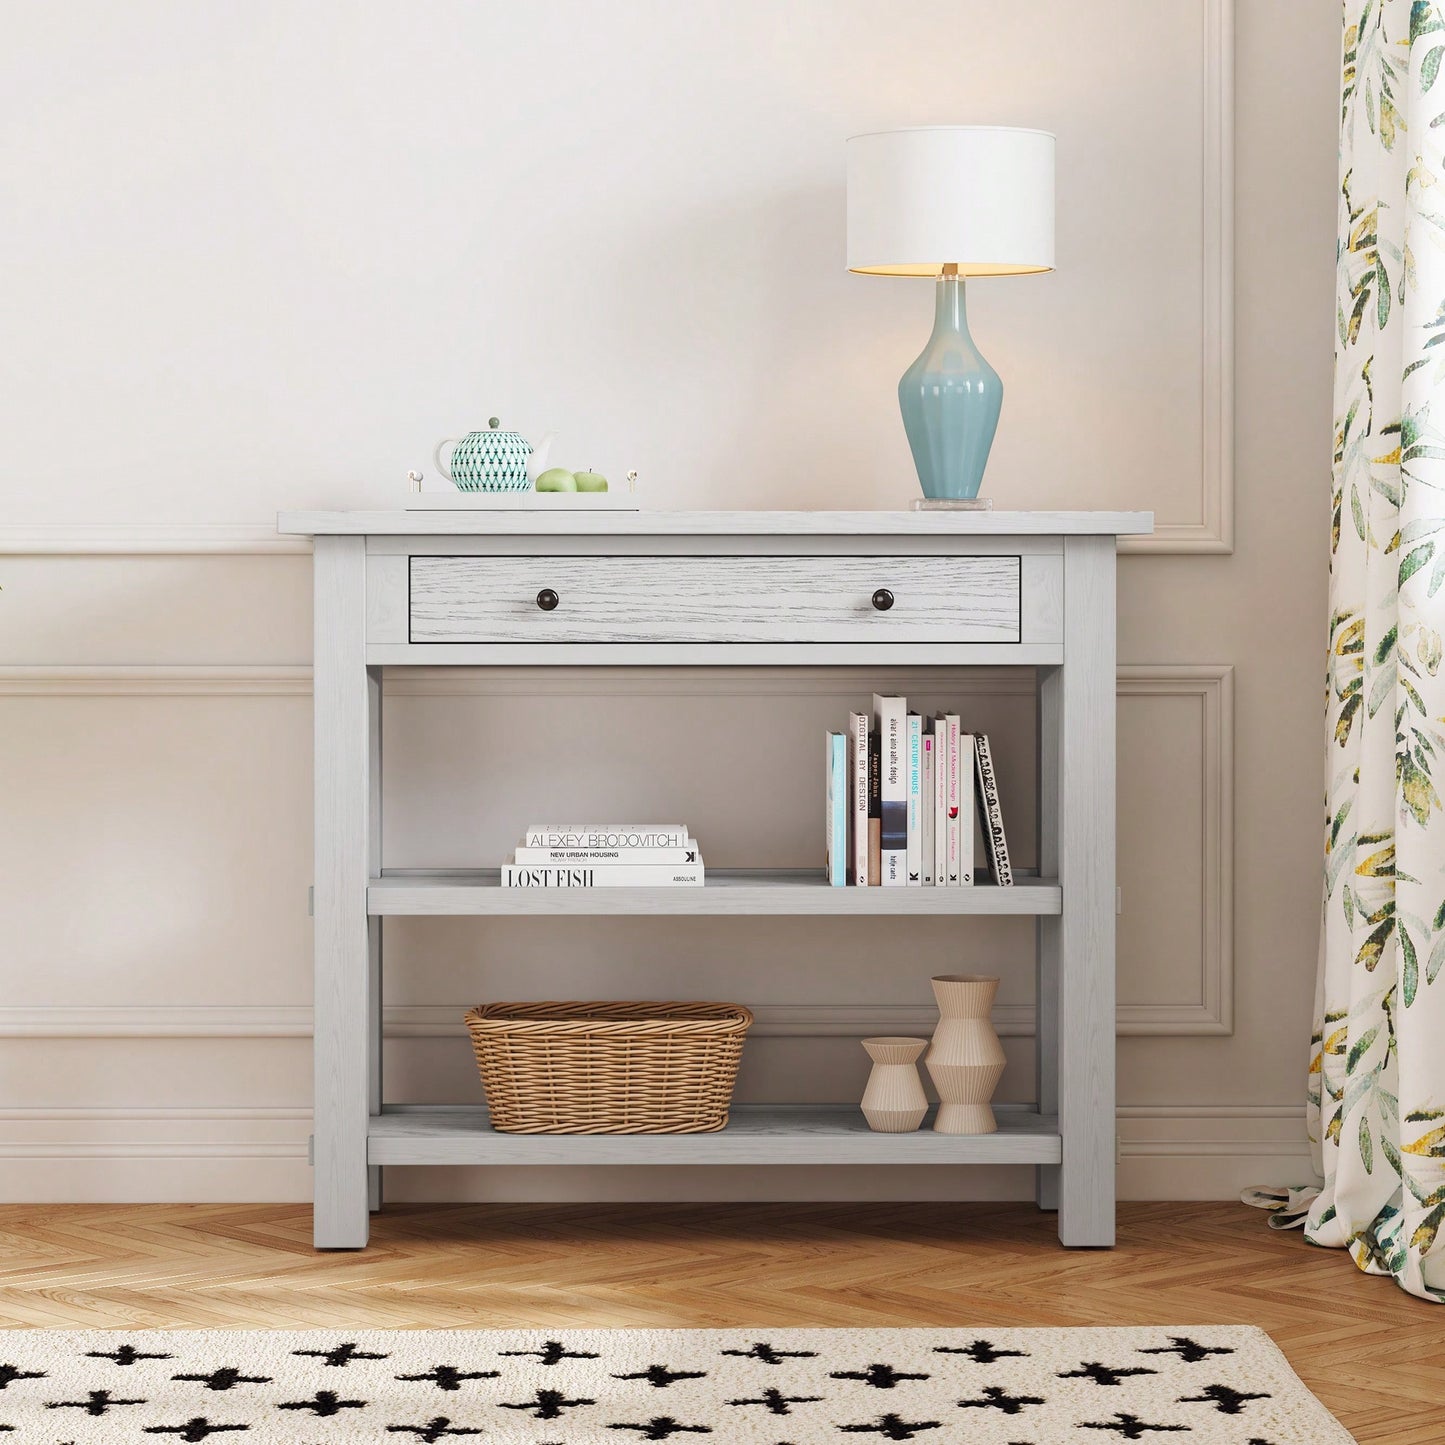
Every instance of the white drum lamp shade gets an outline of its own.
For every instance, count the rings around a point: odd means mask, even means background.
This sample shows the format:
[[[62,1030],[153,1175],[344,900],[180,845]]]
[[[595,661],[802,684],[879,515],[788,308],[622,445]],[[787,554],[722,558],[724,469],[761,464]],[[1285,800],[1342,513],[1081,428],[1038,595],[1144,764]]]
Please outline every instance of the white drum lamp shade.
[[[943,126],[856,135],[847,141],[847,264],[850,271],[899,276],[938,276],[946,265],[954,265],[963,277],[1047,272],[1054,266],[1054,135],[1044,131],[1001,127]]]

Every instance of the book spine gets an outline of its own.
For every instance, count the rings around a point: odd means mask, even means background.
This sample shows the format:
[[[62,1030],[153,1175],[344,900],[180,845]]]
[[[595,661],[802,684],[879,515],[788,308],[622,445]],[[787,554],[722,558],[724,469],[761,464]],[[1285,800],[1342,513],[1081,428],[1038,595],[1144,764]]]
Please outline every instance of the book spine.
[[[965,887],[975,882],[974,810],[976,793],[975,780],[976,735],[961,733],[959,740],[959,777],[960,881]]]
[[[937,717],[933,720],[935,764],[934,791],[934,886],[945,886],[947,881],[947,850],[948,842],[947,809],[949,765],[948,731],[945,718]]]
[[[990,873],[994,883],[1000,886],[1011,886],[1013,881],[995,774],[988,736],[980,733],[975,739],[976,760],[980,817],[983,830]]]
[[[922,758],[921,717],[916,713],[907,713],[906,718],[907,842],[907,885],[918,886],[922,880]]]
[[[846,738],[843,733],[829,732],[826,741],[826,824],[827,828],[826,869],[830,886],[845,886],[847,851],[847,802]]]
[[[960,720],[958,715],[950,714],[945,717],[948,740],[949,767],[947,801],[947,886],[961,886],[961,870],[960,790],[962,775],[960,752]]]
[[[598,849],[628,849],[644,847],[685,847],[689,841],[686,826],[670,824],[546,824],[527,826],[522,846],[533,848],[587,850]]]
[[[874,695],[873,710],[880,737],[881,781],[881,862],[883,886],[906,886],[907,847],[906,702],[901,696]]]
[[[869,790],[869,731],[867,714],[859,712],[850,714],[849,731],[851,752],[850,787],[850,833],[851,849],[850,882],[859,887],[868,884],[869,852],[868,798]]]
[[[513,863],[517,865],[607,866],[618,864],[687,864],[701,861],[696,840],[688,839],[685,847],[618,849],[555,849],[520,846],[514,852]]]
[[[869,860],[867,881],[870,886],[878,886],[882,883],[881,860],[881,754],[877,729],[870,729],[868,743],[868,799],[867,803]]]
[[[622,864],[596,867],[588,866],[555,867],[506,864],[500,869],[500,882],[502,887],[525,887],[549,889],[583,887],[676,886],[704,886],[704,870],[701,864],[679,866]]]
[[[921,850],[922,884],[929,887],[934,881],[934,803],[935,791],[934,768],[934,739],[931,723],[924,719],[921,734],[922,760],[920,774]]]

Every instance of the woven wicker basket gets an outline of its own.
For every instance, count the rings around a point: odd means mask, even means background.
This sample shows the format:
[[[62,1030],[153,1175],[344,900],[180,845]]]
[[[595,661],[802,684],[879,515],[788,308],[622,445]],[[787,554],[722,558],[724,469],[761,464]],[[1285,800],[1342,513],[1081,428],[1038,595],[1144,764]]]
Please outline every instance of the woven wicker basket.
[[[748,1009],[732,1004],[697,1002],[529,1002],[488,1004],[469,1011],[465,1016],[495,1129],[512,1133],[595,1134],[708,1132],[724,1129],[745,1036],[754,1018]]]

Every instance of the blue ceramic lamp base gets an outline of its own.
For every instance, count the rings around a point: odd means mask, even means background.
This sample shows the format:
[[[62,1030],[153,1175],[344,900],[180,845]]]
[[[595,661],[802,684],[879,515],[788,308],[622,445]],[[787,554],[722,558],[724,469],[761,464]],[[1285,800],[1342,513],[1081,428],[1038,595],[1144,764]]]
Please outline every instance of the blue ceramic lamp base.
[[[932,501],[974,502],[978,494],[998,422],[1002,399],[1002,380],[974,344],[967,327],[964,283],[954,268],[946,268],[937,283],[934,329],[922,353],[903,375],[898,390],[903,421],[924,495]]]

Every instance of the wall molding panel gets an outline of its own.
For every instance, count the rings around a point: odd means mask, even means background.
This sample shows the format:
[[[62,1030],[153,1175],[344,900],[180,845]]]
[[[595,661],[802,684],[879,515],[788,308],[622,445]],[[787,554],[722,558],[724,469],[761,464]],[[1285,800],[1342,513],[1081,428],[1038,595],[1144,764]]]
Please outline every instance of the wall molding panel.
[[[1199,1001],[1184,1004],[1120,1005],[1118,1032],[1147,1035],[1209,1035],[1233,1033],[1234,909],[1233,868],[1234,836],[1234,733],[1233,666],[1225,664],[1165,664],[1161,665],[1122,665],[1118,671],[1118,696],[1121,707],[1127,700],[1152,697],[1195,697],[1200,708],[1203,743],[1199,760],[1203,823],[1199,839],[1202,890]],[[1126,894],[1123,908],[1131,906]]]
[[[1208,1036],[1232,1032],[1233,957],[1233,668],[1223,664],[1122,665],[1117,676],[1120,705],[1150,697],[1194,697],[1200,706],[1203,747],[1198,761],[1203,823],[1199,841],[1202,930],[1197,995],[1177,1003],[1119,1004],[1118,1031],[1121,1036]],[[387,673],[386,690],[391,697],[478,696],[734,695],[817,696],[869,691],[877,678],[869,669],[843,668],[825,670],[750,668],[699,671],[681,679],[669,668],[637,668],[599,673],[584,668],[535,670],[517,667],[483,670],[397,669]],[[311,691],[309,666],[50,666],[0,667],[0,698],[306,698]],[[138,1038],[153,1037],[303,1038],[310,1035],[310,1009],[283,1005],[125,1006],[113,1007],[0,1007],[0,1037]],[[846,1037],[931,1031],[935,1015],[928,1007],[799,1005],[762,1006],[754,1032],[763,1037]],[[1031,697],[1034,683],[1028,670],[911,668],[890,675],[898,687],[915,695]],[[389,1009],[388,1032],[393,1037],[441,1037],[459,1031],[460,1006]],[[1033,1009],[1007,1004],[995,1011],[998,1030],[1004,1036],[1032,1036]]]

